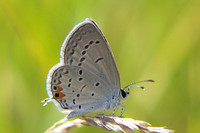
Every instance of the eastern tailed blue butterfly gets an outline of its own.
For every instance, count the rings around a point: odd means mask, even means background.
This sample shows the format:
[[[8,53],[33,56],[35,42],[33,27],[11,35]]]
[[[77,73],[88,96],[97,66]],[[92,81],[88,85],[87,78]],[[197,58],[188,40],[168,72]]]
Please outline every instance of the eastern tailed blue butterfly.
[[[62,46],[61,50],[61,54],[60,63],[51,68],[48,74],[47,79],[47,91],[49,98],[43,101],[46,101],[45,106],[48,102],[52,101],[61,112],[68,114],[67,118],[78,117],[90,112],[105,111],[114,109],[116,113],[116,111],[121,105],[122,109],[124,106],[122,102],[128,98],[129,92],[124,90],[120,88],[120,83],[119,74],[113,54],[109,45],[101,30],[93,20],[87,18],[86,20],[76,25],[66,38]]]

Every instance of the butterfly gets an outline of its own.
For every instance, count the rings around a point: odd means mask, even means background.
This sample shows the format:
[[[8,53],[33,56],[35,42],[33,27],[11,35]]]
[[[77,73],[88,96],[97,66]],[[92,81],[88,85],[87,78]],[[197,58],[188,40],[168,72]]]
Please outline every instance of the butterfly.
[[[88,113],[101,111],[114,110],[116,112],[119,107],[125,108],[122,102],[126,100],[129,95],[129,91],[124,90],[129,86],[124,88],[124,89],[120,87],[120,81],[118,69],[112,52],[107,40],[100,29],[95,22],[91,19],[87,19],[80,23],[76,25],[68,35],[65,40],[62,46],[61,50],[61,54],[60,63],[51,68],[48,74],[47,79],[47,91],[49,98],[43,101],[46,101],[45,106],[49,101],[53,102],[58,109],[63,113],[68,114],[66,118],[71,118],[81,116]]]

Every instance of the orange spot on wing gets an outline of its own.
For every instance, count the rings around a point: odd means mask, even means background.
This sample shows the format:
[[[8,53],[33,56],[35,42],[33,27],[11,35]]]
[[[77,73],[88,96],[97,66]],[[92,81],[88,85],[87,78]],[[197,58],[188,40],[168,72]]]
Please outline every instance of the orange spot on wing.
[[[59,86],[57,86],[57,88],[56,92],[59,92],[63,90],[63,88]]]
[[[60,99],[64,97],[66,95],[64,94],[59,92],[59,97],[56,98],[59,99]]]

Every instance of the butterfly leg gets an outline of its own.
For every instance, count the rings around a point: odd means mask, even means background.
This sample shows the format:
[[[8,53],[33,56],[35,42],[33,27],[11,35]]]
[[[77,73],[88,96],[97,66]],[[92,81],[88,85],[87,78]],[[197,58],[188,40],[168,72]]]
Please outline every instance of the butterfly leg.
[[[121,113],[120,117],[122,117],[124,112],[125,112],[125,108],[126,108],[123,103],[120,103],[121,108],[122,106]]]
[[[114,107],[114,111],[113,114],[114,116],[117,112],[119,108],[118,104],[119,106],[119,100],[118,100],[115,105]],[[120,105],[121,105],[121,104],[120,103]]]
[[[105,112],[106,112],[106,107],[107,109],[108,102],[105,102],[104,105],[104,109],[102,114],[102,118],[101,119],[103,120]]]
[[[105,107],[104,110],[102,114],[101,120],[103,121],[104,116],[105,112]]]
[[[117,105],[114,109],[113,115],[115,115],[117,112],[119,108]]]

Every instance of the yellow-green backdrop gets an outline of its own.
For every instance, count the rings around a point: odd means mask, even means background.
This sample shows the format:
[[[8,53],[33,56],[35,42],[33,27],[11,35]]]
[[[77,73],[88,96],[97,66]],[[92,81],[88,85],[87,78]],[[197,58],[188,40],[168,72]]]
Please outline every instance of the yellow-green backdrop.
[[[55,1],[51,0],[1,0],[0,3],[0,109],[0,132],[5,133],[38,133],[43,132],[55,122],[66,116],[57,110],[55,106],[51,103],[43,107],[40,101],[47,97],[46,88],[46,77],[49,70],[52,66],[59,62],[61,45],[67,35],[73,26],[87,18],[91,18],[95,20],[101,28],[110,44],[116,60],[120,74],[121,82],[122,87],[135,81],[147,79],[154,79],[156,83],[141,83],[148,89],[144,91],[132,87],[130,97],[126,103],[126,110],[123,116],[146,121],[150,123],[154,126],[166,126],[177,131],[177,133],[196,133],[200,132],[200,47],[200,0],[169,0],[165,1],[155,0],[78,0],[59,0]],[[93,131],[101,133],[106,131],[97,128],[87,127],[77,129],[73,130],[73,133]]]

